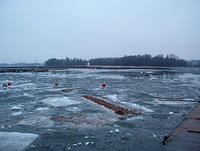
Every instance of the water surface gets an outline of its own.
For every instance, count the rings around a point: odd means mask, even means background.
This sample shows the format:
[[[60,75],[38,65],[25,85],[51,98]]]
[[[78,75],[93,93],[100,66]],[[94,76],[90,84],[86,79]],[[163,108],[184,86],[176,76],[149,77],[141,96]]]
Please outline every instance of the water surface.
[[[162,140],[163,136],[168,135],[173,128],[187,115],[196,104],[195,102],[198,98],[200,94],[200,70],[197,68],[174,68],[167,70],[141,70],[137,69],[121,70],[85,69],[73,69],[58,71],[52,71],[40,73],[0,73],[0,82],[5,83],[10,81],[14,84],[7,88],[0,87],[0,132],[17,132],[17,134],[30,133],[39,136],[27,145],[25,150],[30,151],[36,150],[41,151],[82,150],[107,150],[111,151],[122,150],[151,150],[153,151],[162,149]],[[119,116],[112,111],[83,98],[84,95],[90,95],[96,97],[102,98],[107,101],[120,106],[132,109],[137,109],[143,111],[142,115]],[[84,88],[81,90],[77,90],[69,92],[62,92],[62,88]],[[160,98],[183,98],[185,101],[174,101],[166,100],[164,101]],[[99,84],[105,82],[108,84],[106,88],[101,88]],[[59,86],[52,85],[54,82],[58,82]],[[9,133],[14,135],[16,133]]]

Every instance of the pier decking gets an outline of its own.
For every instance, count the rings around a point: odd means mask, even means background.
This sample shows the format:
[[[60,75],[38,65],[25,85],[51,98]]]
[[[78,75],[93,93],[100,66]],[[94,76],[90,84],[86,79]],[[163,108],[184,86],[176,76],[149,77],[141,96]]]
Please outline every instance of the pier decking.
[[[195,108],[194,108],[192,112],[190,112],[186,118],[171,132],[170,136],[168,136],[166,140],[166,144],[163,142],[165,145],[163,148],[164,151],[199,151],[200,149],[200,104],[199,102]]]

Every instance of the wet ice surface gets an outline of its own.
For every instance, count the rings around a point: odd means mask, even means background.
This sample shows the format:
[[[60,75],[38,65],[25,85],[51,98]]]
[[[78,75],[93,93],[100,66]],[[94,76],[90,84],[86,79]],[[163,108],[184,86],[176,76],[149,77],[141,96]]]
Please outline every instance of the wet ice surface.
[[[38,136],[39,135],[27,133],[11,132],[0,132],[0,149],[3,151],[14,151],[18,150],[19,151],[23,150],[33,142]]]
[[[1,86],[0,93],[0,137],[6,137],[6,144],[12,144],[12,140],[9,134],[16,134],[25,138],[24,133],[38,135],[37,139],[31,139],[23,148],[19,148],[21,142],[15,142],[16,150],[38,151],[87,150],[161,150],[161,143],[163,136],[168,134],[195,105],[192,101],[198,98],[200,90],[200,70],[194,69],[182,69],[160,70],[99,70],[77,69],[61,71],[53,71],[42,73],[6,73],[0,74],[0,83],[12,81],[13,85],[5,89]],[[103,99],[120,106],[131,109],[138,109],[142,111],[143,115],[137,115],[123,116],[117,115],[112,111],[83,98],[84,95],[89,95]],[[174,98],[184,98],[185,102],[167,100],[163,101],[157,97]],[[84,88],[82,89],[66,92],[60,91],[64,88]],[[106,88],[101,88],[99,84],[105,82],[108,84]],[[58,82],[60,86],[54,86],[53,82]],[[9,132],[7,138],[4,132]],[[4,150],[2,146],[0,146],[0,150]]]

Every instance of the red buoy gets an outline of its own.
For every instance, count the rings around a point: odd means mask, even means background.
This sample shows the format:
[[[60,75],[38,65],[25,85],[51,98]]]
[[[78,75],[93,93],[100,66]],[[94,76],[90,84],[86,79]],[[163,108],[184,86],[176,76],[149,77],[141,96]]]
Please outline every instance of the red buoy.
[[[52,83],[55,85],[53,86],[58,86],[60,84],[57,82]]]
[[[107,85],[107,83],[101,83],[101,87],[106,87]]]
[[[11,86],[12,84],[12,82],[7,82],[7,86]]]

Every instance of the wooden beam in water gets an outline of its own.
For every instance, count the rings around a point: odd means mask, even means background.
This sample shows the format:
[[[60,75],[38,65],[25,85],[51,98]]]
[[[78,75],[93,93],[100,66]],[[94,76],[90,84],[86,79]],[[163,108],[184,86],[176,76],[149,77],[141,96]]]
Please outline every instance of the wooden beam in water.
[[[97,98],[90,96],[82,96],[85,98],[89,100],[105,107],[109,109],[114,110],[116,114],[122,115],[131,114],[142,114],[142,113],[141,111],[124,108],[110,103],[109,103],[102,99]]]

